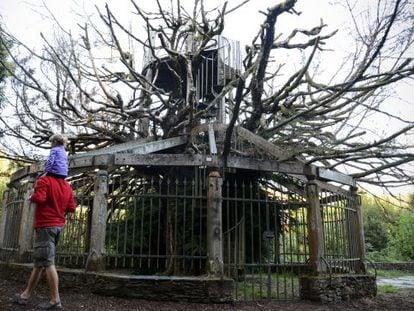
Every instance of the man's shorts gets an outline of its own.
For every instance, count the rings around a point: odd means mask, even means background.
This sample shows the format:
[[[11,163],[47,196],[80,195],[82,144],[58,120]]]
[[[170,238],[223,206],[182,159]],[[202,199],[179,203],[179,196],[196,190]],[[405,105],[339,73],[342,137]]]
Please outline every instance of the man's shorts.
[[[45,227],[43,228],[38,228],[36,229],[34,245],[33,259],[35,267],[46,267],[54,265],[55,259],[55,253],[56,247],[63,227]]]

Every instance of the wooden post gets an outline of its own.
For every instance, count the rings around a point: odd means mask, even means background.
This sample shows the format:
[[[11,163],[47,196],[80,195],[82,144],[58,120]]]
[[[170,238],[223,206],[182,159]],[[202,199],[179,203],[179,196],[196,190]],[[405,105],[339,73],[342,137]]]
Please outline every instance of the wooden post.
[[[222,218],[222,185],[223,181],[218,172],[214,171],[209,174],[208,179],[207,208],[207,243],[208,271],[209,275],[222,277],[224,273],[223,252]]]
[[[2,206],[0,224],[0,249],[5,245],[4,241],[5,235],[6,226],[6,222],[8,210],[6,207],[7,207],[9,194],[9,190],[5,190],[3,193]]]
[[[326,265],[323,260],[324,256],[324,252],[325,246],[324,247],[323,225],[320,206],[319,195],[319,187],[314,181],[314,179],[310,179],[306,186],[306,190],[308,205],[307,217],[308,225],[309,241],[310,261],[311,267],[313,272],[317,274],[326,272]]]
[[[34,183],[34,180],[30,180],[26,186],[26,190],[24,194],[21,215],[19,231],[18,240],[19,249],[18,254],[18,260],[21,262],[27,261],[25,256],[32,247],[33,233],[33,229],[34,215],[35,205],[30,200],[31,195]]]
[[[356,213],[356,224],[357,228],[356,232],[358,245],[357,244],[357,249],[358,255],[360,259],[360,265],[356,265],[356,273],[366,273],[366,266],[365,261],[366,261],[364,232],[363,223],[363,216],[362,211],[361,196],[357,194],[358,187],[351,187],[351,193],[352,199]]]
[[[95,180],[94,191],[95,196],[93,202],[90,237],[89,252],[86,264],[86,270],[95,271],[104,270],[105,266],[104,256],[106,227],[107,207],[108,183],[108,173],[104,169],[97,172]]]

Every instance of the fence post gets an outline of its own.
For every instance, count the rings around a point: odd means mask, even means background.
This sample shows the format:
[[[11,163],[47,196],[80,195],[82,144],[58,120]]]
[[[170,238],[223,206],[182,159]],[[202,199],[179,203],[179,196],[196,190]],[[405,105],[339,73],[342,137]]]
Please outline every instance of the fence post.
[[[9,190],[5,190],[3,193],[2,206],[0,224],[0,248],[2,248],[4,246],[4,242],[6,226],[7,212],[8,212],[6,208],[8,201],[9,193],[10,191]]]
[[[308,204],[307,218],[308,222],[309,242],[310,262],[312,270],[315,274],[326,272],[326,264],[323,262],[325,245],[324,246],[323,225],[319,197],[319,187],[315,181],[315,179],[311,177],[308,177],[309,179],[306,185],[306,192]]]
[[[224,271],[223,254],[222,218],[222,183],[224,182],[217,171],[211,171],[208,177],[207,209],[207,229],[208,273],[214,276],[223,276]]]
[[[365,241],[364,237],[363,218],[362,210],[361,197],[357,192],[358,188],[356,187],[351,187],[351,193],[352,199],[356,213],[356,223],[357,229],[356,227],[357,241],[358,245],[357,246],[358,257],[360,258],[360,264],[356,266],[356,273],[366,273],[365,254]]]
[[[92,210],[89,251],[88,257],[86,263],[86,270],[95,271],[103,270],[105,267],[105,260],[104,256],[106,227],[107,206],[108,184],[108,173],[104,170],[100,170],[96,173],[94,188],[94,197]]]
[[[26,259],[25,256],[30,248],[32,247],[33,227],[34,215],[35,205],[30,200],[30,196],[32,192],[34,181],[32,178],[26,185],[25,190],[23,197],[23,204],[21,214],[21,218],[19,230],[18,241],[19,248],[18,255],[18,260],[23,263]]]

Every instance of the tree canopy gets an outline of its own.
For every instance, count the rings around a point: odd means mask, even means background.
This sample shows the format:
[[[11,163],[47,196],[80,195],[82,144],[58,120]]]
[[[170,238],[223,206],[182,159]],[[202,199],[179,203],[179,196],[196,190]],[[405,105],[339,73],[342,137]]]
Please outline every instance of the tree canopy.
[[[226,2],[215,8],[208,7],[208,1],[196,0],[191,8],[183,7],[180,1],[157,1],[156,10],[149,12],[144,10],[138,1],[130,1],[134,18],[146,27],[133,29],[108,6],[95,8],[100,20],[85,19],[79,36],[61,27],[53,39],[42,34],[43,48],[39,52],[2,30],[2,36],[13,43],[13,48],[6,44],[0,45],[16,65],[11,87],[13,94],[2,107],[0,120],[2,137],[0,142],[8,156],[35,161],[38,148],[48,148],[48,139],[55,131],[69,135],[71,152],[78,153],[151,136],[155,140],[189,134],[194,127],[204,123],[219,122],[227,127],[221,156],[226,157],[231,150],[231,135],[236,124],[270,141],[287,155],[278,160],[297,159],[350,174],[363,182],[390,187],[412,183],[413,175],[405,166],[414,160],[413,145],[400,139],[413,134],[414,123],[412,118],[391,113],[389,108],[392,89],[398,82],[413,78],[413,14],[408,0],[377,1],[369,13],[357,15],[357,5],[345,0],[344,13],[347,8],[355,31],[352,49],[346,57],[338,61],[335,73],[327,79],[318,69],[327,52],[323,47],[337,32],[323,22],[308,29],[296,29],[284,34],[280,17],[287,14],[300,20],[295,0],[282,1],[263,12],[263,21],[250,43],[243,48],[223,36],[226,18],[235,13],[250,0],[240,1],[232,6]],[[365,122],[376,117],[387,117],[398,122],[398,128],[380,133],[372,133]],[[185,152],[201,152],[203,146],[189,146]],[[139,64],[137,51],[142,51],[144,66]],[[220,68],[221,75],[212,73],[213,68]],[[300,56],[295,57],[281,58],[285,54]]]
[[[0,27],[0,104],[4,99],[4,92],[3,90],[6,78],[10,76],[13,70],[13,65],[8,60],[8,54],[7,52],[11,45],[11,43],[4,34],[3,35],[1,24]]]

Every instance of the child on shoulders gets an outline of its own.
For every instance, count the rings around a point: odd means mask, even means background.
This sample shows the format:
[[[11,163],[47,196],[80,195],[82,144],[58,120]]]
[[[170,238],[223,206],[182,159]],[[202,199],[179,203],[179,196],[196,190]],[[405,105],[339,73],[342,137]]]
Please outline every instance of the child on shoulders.
[[[58,178],[66,178],[68,174],[68,156],[66,152],[65,147],[67,143],[67,138],[60,134],[55,134],[50,137],[49,141],[51,142],[51,149],[47,160],[46,161],[44,169],[44,173],[51,176]]]

